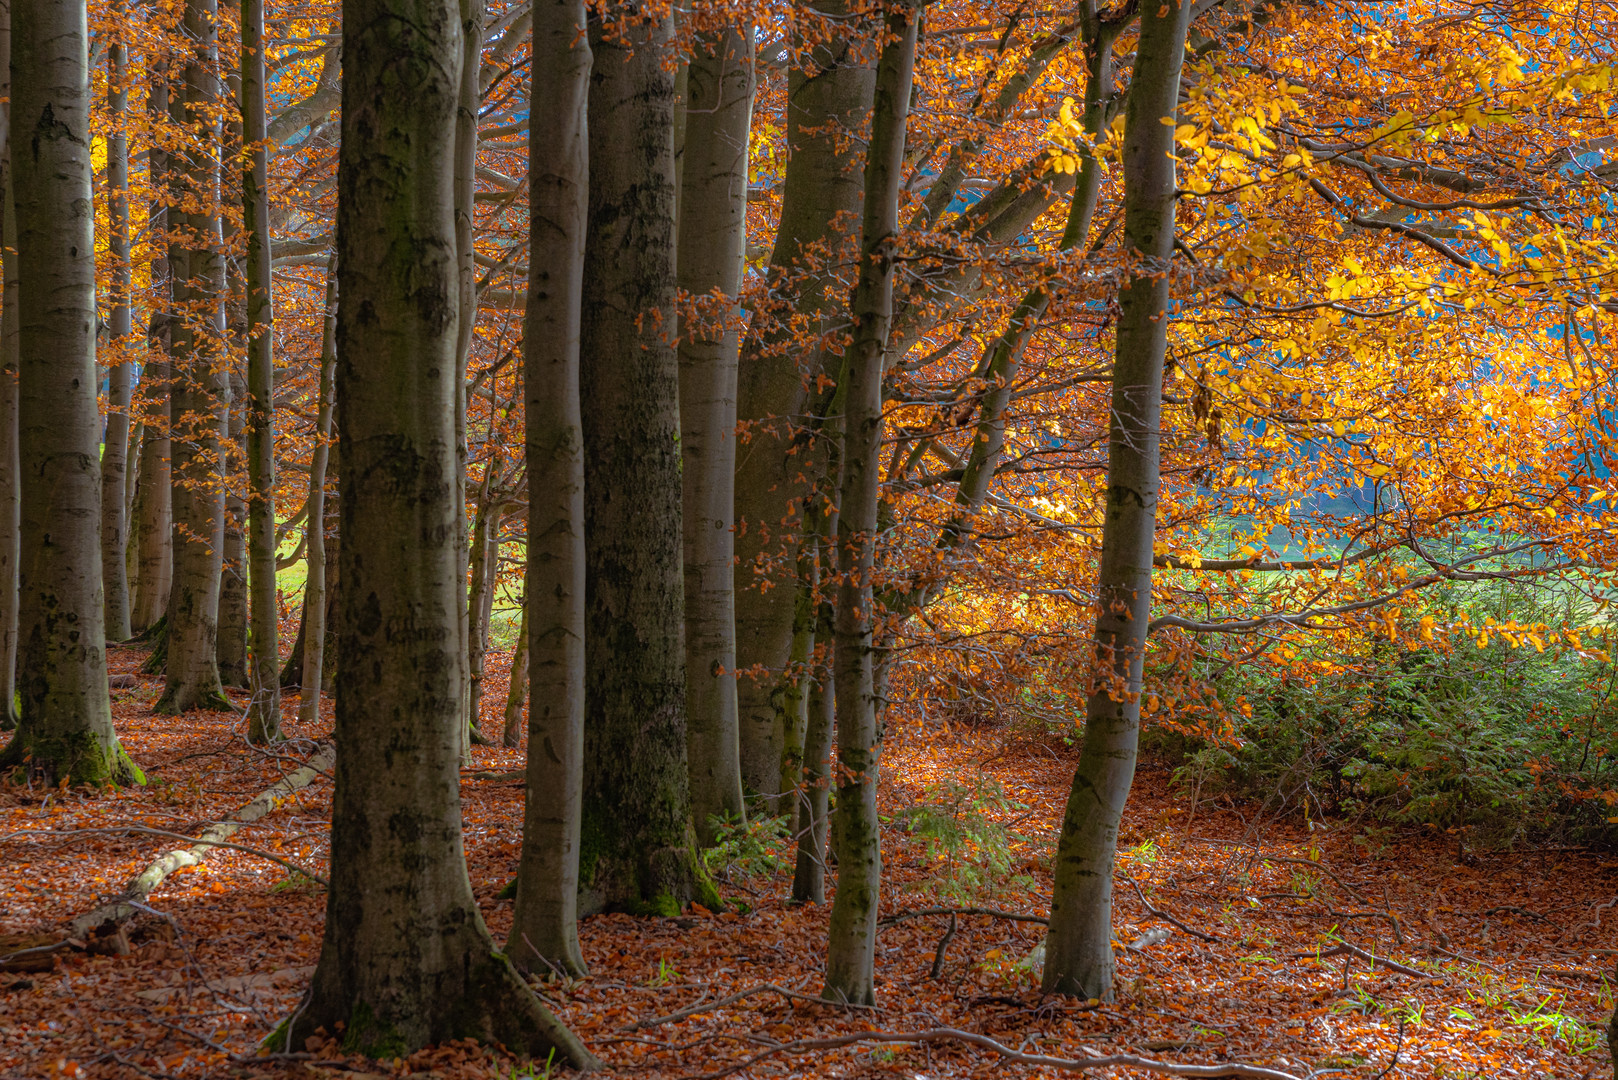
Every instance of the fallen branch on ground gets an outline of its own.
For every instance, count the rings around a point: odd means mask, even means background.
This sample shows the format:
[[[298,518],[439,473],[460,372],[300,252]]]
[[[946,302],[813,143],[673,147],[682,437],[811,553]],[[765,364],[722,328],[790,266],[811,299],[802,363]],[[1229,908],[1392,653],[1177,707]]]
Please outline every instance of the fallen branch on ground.
[[[984,915],[1008,920],[1048,925],[1048,918],[1040,916],[981,907],[938,907],[906,912],[898,912],[882,918],[878,926],[887,927],[909,919],[933,916],[945,916]]]
[[[1164,911],[1157,908],[1150,903],[1145,896],[1139,884],[1132,878],[1126,878],[1134,889],[1141,903],[1152,916],[1170,923],[1184,932],[1209,943],[1217,943],[1221,940],[1217,936],[1200,931],[1193,928]]]
[[[1345,955],[1352,955],[1373,964],[1401,974],[1424,979],[1434,979],[1440,977],[1433,973],[1414,968],[1375,954],[1339,939],[1334,946],[1311,953],[1298,954],[1295,958],[1323,957]]]
[[[1201,1065],[1172,1063],[1128,1054],[1098,1055],[1072,1059],[1019,1052],[986,1035],[950,1028],[937,1028],[918,1032],[892,1032],[870,1031],[820,1039],[799,1040],[771,1048],[726,1068],[697,1076],[691,1080],[716,1080],[749,1067],[761,1060],[781,1053],[803,1053],[835,1049],[864,1042],[887,1043],[910,1043],[963,1042],[992,1051],[1005,1061],[1031,1066],[1077,1071],[1123,1066],[1168,1076],[1193,1078],[1241,1078],[1248,1080],[1305,1080],[1297,1074],[1245,1063],[1226,1063]]]

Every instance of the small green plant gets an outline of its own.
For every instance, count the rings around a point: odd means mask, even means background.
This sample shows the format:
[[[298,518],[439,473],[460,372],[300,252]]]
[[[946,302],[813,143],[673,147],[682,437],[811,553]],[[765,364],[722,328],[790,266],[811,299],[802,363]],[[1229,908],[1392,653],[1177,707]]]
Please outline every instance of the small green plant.
[[[790,869],[790,819],[785,815],[777,817],[755,817],[743,822],[717,817],[709,819],[716,840],[702,855],[705,867],[711,876],[722,881],[778,874]]]
[[[535,1072],[536,1064],[530,1063],[527,1067],[527,1072],[519,1073],[514,1065],[510,1071],[510,1080],[553,1080],[556,1052],[554,1047],[548,1054],[543,1066],[543,1071]]]
[[[666,956],[660,958],[657,974],[647,984],[654,987],[661,987],[669,985],[679,979],[681,975],[676,966]]]
[[[999,783],[985,777],[972,785],[950,780],[928,787],[924,801],[903,812],[902,819],[912,836],[918,839],[934,871],[919,888],[945,902],[967,904],[988,899],[1004,892],[1026,890],[1033,885],[1028,875],[1013,875],[1012,843],[1028,842],[991,815],[1026,812],[1027,806],[1008,797]]]

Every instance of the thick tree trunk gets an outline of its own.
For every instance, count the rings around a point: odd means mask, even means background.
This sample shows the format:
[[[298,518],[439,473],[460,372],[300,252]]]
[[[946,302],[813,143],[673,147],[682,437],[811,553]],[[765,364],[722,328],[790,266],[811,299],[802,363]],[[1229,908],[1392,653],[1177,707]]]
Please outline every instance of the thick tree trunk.
[[[822,996],[831,1001],[874,1004],[874,953],[881,873],[880,835],[876,804],[881,739],[874,665],[872,574],[878,527],[879,452],[883,428],[882,388],[893,303],[893,247],[898,229],[898,197],[920,12],[912,1],[889,2],[885,22],[886,38],[879,63],[871,135],[865,171],[859,278],[850,307],[856,326],[847,368],[837,541],[840,570],[834,636],[834,668],[838,757],[838,800],[832,823],[832,840],[838,861],[837,887],[829,923],[826,978]]]
[[[0,730],[12,730],[16,724],[16,667],[19,603],[18,576],[20,513],[20,476],[18,458],[18,395],[17,384],[18,346],[18,282],[20,274],[15,249],[16,225],[10,153],[10,85],[11,57],[10,0],[0,0],[0,100],[0,288],[4,288],[0,305]]]
[[[113,734],[106,668],[99,516],[100,488],[95,352],[96,309],[87,14],[84,0],[23,0],[12,5],[12,119],[17,130],[30,133],[12,156],[20,286],[18,298],[19,460],[21,478],[19,656],[20,721],[0,764],[26,767],[47,779],[99,784],[141,779]]]
[[[477,737],[480,732],[485,657],[487,653],[494,595],[498,570],[499,534],[506,507],[496,496],[486,496],[474,526],[470,555],[471,577],[467,603],[469,688],[470,700],[468,708],[472,734]]]
[[[125,555],[127,536],[125,489],[129,445],[133,358],[125,353],[132,344],[128,124],[128,50],[123,40],[114,40],[108,46],[108,107],[113,122],[107,137],[107,189],[108,249],[112,262],[112,290],[109,335],[112,347],[108,372],[108,404],[102,453],[101,537],[106,636],[120,642],[132,637]]]
[[[463,591],[454,501],[457,303],[453,149],[461,54],[460,15],[454,0],[345,0],[343,7],[343,82],[337,230],[342,302],[337,314],[337,392],[343,538],[336,741],[339,748],[332,819],[332,867],[321,956],[308,994],[292,1022],[271,1037],[272,1048],[297,1047],[317,1028],[343,1029],[347,1049],[396,1058],[429,1044],[470,1037],[587,1068],[597,1062],[524,984],[506,957],[497,950],[476,905],[466,867],[461,825],[459,763],[465,722],[454,643]]]
[[[225,535],[224,498],[218,475],[229,397],[219,351],[224,341],[225,264],[219,251],[219,225],[215,207],[220,176],[219,87],[216,72],[218,52],[217,0],[187,0],[184,26],[192,48],[185,66],[185,121],[199,137],[184,156],[183,189],[197,209],[178,215],[184,270],[175,265],[175,293],[185,312],[172,323],[171,373],[173,576],[168,612],[164,692],[154,708],[161,713],[179,713],[196,708],[231,708],[223,694],[217,659],[218,614]]]
[[[333,412],[336,357],[336,328],[338,297],[338,277],[335,264],[328,265],[328,273],[314,449],[311,459],[305,538],[306,579],[302,625],[299,636],[301,645],[299,722],[309,724],[318,720],[320,692],[323,685],[328,625],[326,526],[326,486]]]
[[[687,718],[692,814],[700,841],[711,842],[713,820],[744,818],[737,721],[736,634],[733,583],[733,509],[737,365],[740,340],[737,304],[745,255],[749,135],[754,86],[752,27],[732,26],[697,38],[687,70],[686,122],[682,158],[678,260],[680,288],[694,297],[723,297],[723,306],[682,329],[679,357],[679,398],[684,562]]]
[[[847,328],[844,295],[837,289],[837,266],[852,261],[851,223],[859,217],[863,188],[859,138],[872,102],[874,72],[851,34],[843,32],[810,48],[804,69],[788,73],[787,140],[791,155],[785,172],[780,223],[770,262],[770,306],[756,315],[741,353],[737,397],[738,418],[754,424],[748,441],[738,451],[735,482],[737,667],[744,672],[762,666],[764,676],[743,675],[737,689],[743,785],[771,811],[776,810],[783,738],[782,687],[792,636],[795,590],[782,586],[794,567],[802,499],[815,481],[816,466],[805,462],[794,420],[805,413],[809,390],[825,369],[825,354],[802,346],[827,331]],[[847,0],[830,0],[817,6],[831,21],[846,18]]]
[[[687,777],[677,360],[668,335],[674,324],[673,148],[673,73],[663,67],[672,26],[667,18],[630,33],[628,41],[606,35],[592,18],[591,43],[595,57],[589,97],[589,222],[584,264],[581,339],[581,407],[585,460],[586,635],[586,706],[583,819],[581,829],[581,911],[618,910],[672,914],[692,899],[718,903],[696,855]]]
[[[519,617],[519,630],[508,681],[508,692],[503,714],[502,744],[506,749],[520,746],[525,703],[527,696],[528,673],[530,661],[527,606],[524,602]]]
[[[249,657],[249,626],[247,577],[247,503],[238,493],[242,487],[240,472],[226,476],[224,548],[221,573],[216,656],[222,685],[233,688],[246,688],[250,686]],[[241,409],[230,409],[228,434],[233,458],[242,447],[245,434],[245,415]],[[245,392],[245,386],[239,375],[233,375],[230,380],[234,392]]]
[[[582,276],[588,213],[588,99],[592,54],[585,31],[585,0],[540,0],[534,5],[532,101],[547,107],[529,110],[530,262],[524,345],[525,457],[529,495],[524,624],[531,686],[524,825],[509,951],[522,967],[550,965],[576,976],[586,973],[577,938],[577,920],[585,690],[585,613],[584,468],[579,389]]]
[[[276,571],[275,434],[272,271],[269,208],[263,0],[241,0],[241,111],[246,159],[242,175],[243,225],[247,237],[245,305],[247,324],[247,450],[249,490],[248,573],[250,589],[252,659],[249,740],[268,744],[280,740],[279,649],[279,602]]]
[[[1120,817],[1132,782],[1138,743],[1143,664],[1151,597],[1153,545],[1159,485],[1159,432],[1175,222],[1174,122],[1191,4],[1183,0],[1176,6],[1142,7],[1138,50],[1127,104],[1123,152],[1125,245],[1136,258],[1121,294],[1114,364],[1106,507],[1100,561],[1094,660],[1082,752],[1068,801],[1054,867],[1055,883],[1043,978],[1044,991],[1112,1000],[1114,966],[1111,923],[1112,882]]]

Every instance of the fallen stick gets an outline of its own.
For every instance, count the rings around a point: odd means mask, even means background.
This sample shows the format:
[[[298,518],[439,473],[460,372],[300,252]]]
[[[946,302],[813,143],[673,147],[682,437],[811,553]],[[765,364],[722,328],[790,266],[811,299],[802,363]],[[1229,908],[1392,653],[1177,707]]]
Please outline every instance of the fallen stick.
[[[1048,925],[1047,917],[982,907],[939,907],[896,913],[880,919],[879,926],[890,926],[909,919],[933,916],[945,916],[983,915],[1002,919]]]
[[[131,881],[120,896],[75,919],[70,926],[69,937],[82,939],[92,932],[110,925],[117,926],[139,915],[137,904],[142,903],[176,870],[200,864],[214,847],[241,848],[225,841],[243,825],[256,821],[276,809],[295,793],[330,771],[335,764],[336,746],[327,742],[300,768],[290,773],[242,807],[224,821],[209,826],[191,847],[172,850],[156,859]],[[267,857],[324,885],[316,875],[274,856]],[[162,831],[138,827],[138,831],[158,833]]]
[[[1352,955],[1368,962],[1375,966],[1380,966],[1392,971],[1414,977],[1426,979],[1439,978],[1435,974],[1411,967],[1372,953],[1339,939],[1334,946],[1311,953],[1298,954],[1295,958],[1303,958]]]
[[[1132,886],[1145,909],[1154,917],[1170,923],[1188,934],[1210,943],[1217,943],[1221,940],[1216,936],[1193,928],[1165,911],[1157,908],[1147,899],[1139,884],[1132,878],[1125,878]]]
[[[716,1080],[749,1067],[762,1059],[781,1053],[805,1053],[839,1048],[863,1042],[890,1043],[908,1043],[963,1042],[992,1051],[1005,1061],[1031,1066],[1077,1071],[1123,1066],[1168,1076],[1192,1078],[1241,1078],[1245,1080],[1305,1080],[1297,1074],[1245,1063],[1179,1064],[1127,1054],[1100,1055],[1069,1059],[1020,1052],[986,1035],[952,1028],[936,1028],[918,1032],[893,1032],[869,1031],[821,1039],[798,1040],[765,1050],[743,1061],[716,1071],[698,1075],[690,1080]]]

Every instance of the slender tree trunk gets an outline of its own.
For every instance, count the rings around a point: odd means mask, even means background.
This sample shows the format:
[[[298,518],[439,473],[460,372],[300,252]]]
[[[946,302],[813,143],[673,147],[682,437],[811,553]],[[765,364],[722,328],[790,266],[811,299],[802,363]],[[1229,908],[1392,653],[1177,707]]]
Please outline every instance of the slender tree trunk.
[[[20,475],[18,459],[18,280],[20,275],[15,247],[17,234],[10,150],[11,0],[0,0],[0,100],[0,287],[4,287],[0,308],[0,700],[0,730],[11,730],[17,725],[16,669],[19,604],[18,577],[20,513]]]
[[[604,33],[592,17],[591,42],[595,57],[589,99],[589,223],[584,265],[580,364],[585,466],[586,628],[586,708],[580,902],[583,913],[606,909],[672,914],[694,897],[711,906],[719,901],[698,860],[690,817],[686,743],[677,358],[668,337],[674,321],[673,73],[663,67],[672,28],[667,18],[632,31],[627,41]]]
[[[148,418],[141,441],[139,479],[136,493],[131,542],[135,549],[135,568],[132,585],[131,626],[136,633],[148,631],[165,615],[172,582],[172,534],[170,452],[171,442],[168,433],[168,363],[163,357],[169,316],[155,312],[151,320],[160,328],[150,335],[155,345],[141,383],[144,413]]]
[[[99,417],[96,396],[95,340],[96,312],[87,12],[84,0],[20,0],[12,10],[12,121],[30,136],[12,154],[19,281],[18,437],[21,486],[19,656],[21,719],[0,764],[26,767],[46,779],[98,784],[142,779],[120,748],[112,727],[106,668],[100,534]]]
[[[322,951],[309,992],[292,1022],[271,1037],[271,1047],[299,1047],[314,1029],[343,1030],[347,1048],[376,1056],[401,1057],[423,1046],[468,1037],[585,1068],[598,1063],[526,986],[489,934],[475,901],[466,867],[461,822],[459,762],[465,725],[454,640],[464,593],[454,503],[457,303],[454,195],[454,132],[462,56],[459,12],[453,0],[345,0],[337,239],[342,302],[338,310],[336,387],[342,518],[339,682],[336,698],[337,763],[332,820],[332,866]]]
[[[252,659],[249,740],[268,744],[280,740],[279,651],[279,603],[276,568],[276,485],[273,334],[274,320],[269,209],[263,0],[241,0],[241,111],[246,158],[242,176],[244,230],[247,236],[245,310],[247,321],[247,449],[249,489],[248,566],[250,588]]]
[[[495,496],[485,495],[473,532],[470,558],[472,570],[467,602],[469,690],[470,694],[469,715],[473,737],[480,737],[484,663],[487,652],[493,601],[498,568],[499,534],[506,506]]]
[[[532,102],[546,105],[529,111],[530,259],[524,347],[525,457],[529,493],[524,617],[531,683],[524,826],[509,951],[521,967],[549,965],[578,976],[586,971],[576,936],[585,703],[585,613],[584,466],[579,387],[582,279],[588,214],[588,100],[592,55],[586,34],[585,0],[541,0],[533,6]]]
[[[919,19],[918,8],[908,0],[887,4],[886,41],[879,62],[871,135],[865,171],[859,278],[851,305],[856,331],[848,363],[837,539],[840,569],[834,637],[837,741],[839,764],[837,804],[831,827],[838,864],[837,887],[828,930],[825,999],[874,1005],[874,953],[881,873],[880,839],[876,803],[881,738],[874,673],[872,573],[878,526],[879,452],[883,428],[882,385],[893,302],[893,247],[898,229],[898,200]]]
[[[183,302],[183,312],[173,323],[171,418],[173,577],[168,612],[164,691],[155,708],[162,713],[179,713],[196,708],[231,708],[223,693],[217,659],[218,614],[225,536],[224,498],[219,478],[229,394],[219,353],[224,344],[225,265],[219,251],[218,209],[221,143],[217,108],[221,95],[215,70],[218,56],[217,0],[186,0],[185,30],[192,47],[185,68],[185,119],[200,138],[185,155],[184,190],[195,209],[179,215],[184,268],[175,267],[175,299]]]
[[[1176,5],[1142,7],[1138,50],[1127,104],[1123,154],[1125,244],[1135,260],[1121,295],[1114,364],[1106,507],[1100,560],[1094,667],[1088,701],[1083,747],[1067,805],[1054,867],[1055,883],[1043,978],[1044,991],[1112,1000],[1114,967],[1111,921],[1112,883],[1119,821],[1131,786],[1137,753],[1143,665],[1151,597],[1153,545],[1159,486],[1159,432],[1175,222],[1174,122],[1191,5],[1185,0]]]
[[[101,539],[106,631],[108,639],[122,641],[132,637],[125,555],[127,536],[125,489],[129,443],[133,358],[125,353],[131,343],[132,317],[127,105],[129,72],[127,44],[119,38],[108,46],[108,106],[113,122],[107,137],[107,188],[108,250],[112,260],[111,305],[108,336],[113,346],[108,361],[108,404],[102,453]],[[115,14],[128,17],[120,6]]]
[[[247,579],[247,503],[239,494],[243,487],[241,474],[233,470],[226,477],[224,546],[221,575],[216,656],[222,685],[234,688],[250,687],[249,654],[249,625]],[[228,431],[230,460],[240,461],[243,455],[246,417],[242,409],[229,410]],[[234,394],[245,392],[245,385],[239,375],[232,373],[229,380]]]
[[[741,352],[737,398],[738,418],[754,425],[750,438],[737,455],[735,498],[737,668],[745,671],[762,665],[767,677],[743,676],[737,688],[743,785],[772,812],[777,808],[784,721],[783,683],[792,638],[794,590],[778,586],[794,566],[803,497],[814,484],[817,465],[808,467],[795,445],[799,436],[794,419],[806,413],[807,391],[826,370],[826,355],[818,347],[818,335],[846,327],[845,295],[837,287],[837,266],[852,260],[852,223],[858,220],[863,192],[860,141],[849,136],[862,130],[872,101],[875,74],[854,35],[842,32],[809,45],[805,65],[788,73],[787,138],[790,154],[783,185],[781,218],[770,262],[770,305],[756,315]],[[829,0],[814,6],[830,20],[845,20],[850,5],[844,0]],[[805,341],[817,342],[805,358]]]
[[[520,745],[525,702],[527,697],[528,672],[530,664],[529,651],[529,635],[527,605],[525,600],[519,615],[519,630],[508,681],[508,692],[503,717],[502,745],[507,748],[515,748]]]
[[[302,643],[299,722],[310,725],[318,720],[320,693],[323,683],[328,608],[326,535],[326,485],[333,411],[338,297],[338,277],[334,260],[328,271],[314,450],[311,459],[305,539],[306,576],[303,623],[299,636]]]
[[[737,721],[736,634],[733,583],[733,521],[739,297],[745,253],[749,135],[754,85],[751,26],[731,26],[697,38],[686,76],[686,120],[682,158],[678,261],[680,287],[694,297],[723,297],[723,307],[702,313],[700,321],[683,329],[679,354],[679,400],[684,561],[687,720],[692,812],[699,840],[711,843],[713,820],[744,818]]]
[[[797,779],[796,858],[792,892],[794,902],[824,904],[832,741],[835,717],[834,685],[831,658],[835,616],[831,605],[818,599],[819,587],[832,568],[829,564],[822,570],[819,560],[829,557],[831,544],[818,537],[810,553],[816,560],[811,570],[810,586],[813,626],[810,660],[803,679],[807,685],[806,718],[801,776]],[[835,514],[824,525],[826,537],[836,533]],[[819,643],[818,656],[812,643]]]
[[[460,0],[462,59],[454,145],[454,195],[457,266],[457,298],[459,317],[456,345],[457,394],[455,412],[458,467],[455,479],[457,505],[462,510],[456,519],[458,549],[462,568],[461,589],[462,601],[458,607],[458,659],[461,675],[461,703],[466,710],[462,757],[467,761],[479,718],[473,709],[470,623],[467,604],[468,590],[466,571],[470,561],[470,542],[465,511],[469,456],[467,417],[466,378],[478,313],[475,253],[475,199],[478,138],[478,114],[481,104],[481,67],[483,23],[486,7],[484,0]]]

